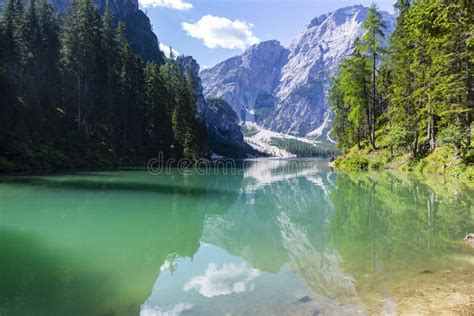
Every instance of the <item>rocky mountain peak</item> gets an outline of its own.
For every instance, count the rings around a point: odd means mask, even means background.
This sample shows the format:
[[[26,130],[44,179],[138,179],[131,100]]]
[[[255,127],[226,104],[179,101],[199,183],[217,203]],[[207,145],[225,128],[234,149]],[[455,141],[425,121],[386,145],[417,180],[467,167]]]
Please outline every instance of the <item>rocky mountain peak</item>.
[[[184,74],[189,78],[190,74],[193,76],[194,92],[196,99],[197,114],[202,117],[207,109],[207,104],[203,92],[202,83],[201,79],[199,75],[200,70],[200,66],[194,58],[190,56],[178,56],[177,59],[178,64],[182,67]]]
[[[266,115],[265,111],[274,106],[275,102],[273,92],[279,81],[279,76],[282,66],[287,62],[288,50],[282,46],[278,41],[273,40],[260,43],[252,46],[243,54],[227,60],[217,65],[211,69],[207,69],[201,72],[201,76],[204,84],[204,92],[206,96],[222,98],[228,102],[241,120],[253,120],[258,121],[263,119]]]
[[[306,27],[306,29],[310,29],[319,26],[328,20],[328,18],[332,19],[337,22],[342,23],[344,22],[344,18],[357,16],[356,15],[361,12],[367,12],[367,8],[361,5],[354,5],[339,9],[333,12],[327,14],[323,14],[313,19]]]
[[[229,59],[202,73],[205,95],[224,98],[233,108],[242,120],[256,122],[266,128],[278,132],[303,136],[309,134],[313,137],[324,135],[330,130],[330,115],[326,98],[331,78],[335,73],[340,62],[350,54],[355,39],[363,34],[362,22],[367,18],[368,8],[361,5],[354,5],[321,15],[312,20],[291,43],[287,50],[276,41],[264,42],[253,46],[241,55]],[[394,30],[396,18],[384,11],[382,15],[387,27],[385,32],[387,36]]]

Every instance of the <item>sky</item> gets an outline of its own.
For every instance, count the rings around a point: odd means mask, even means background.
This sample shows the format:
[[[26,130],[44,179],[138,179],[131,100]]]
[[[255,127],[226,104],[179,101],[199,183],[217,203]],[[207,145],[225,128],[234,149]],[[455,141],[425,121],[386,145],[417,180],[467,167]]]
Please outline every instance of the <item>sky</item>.
[[[279,40],[283,46],[288,46],[293,38],[300,33],[303,29],[313,18],[340,8],[357,4],[369,6],[374,0],[360,0],[356,1],[344,0],[139,0],[141,9],[149,16],[154,31],[157,36],[163,50],[168,54],[171,46],[174,53],[193,56],[203,68],[211,67],[224,60],[239,54],[252,45],[265,40]],[[381,10],[392,12],[394,0],[376,0],[375,2]]]

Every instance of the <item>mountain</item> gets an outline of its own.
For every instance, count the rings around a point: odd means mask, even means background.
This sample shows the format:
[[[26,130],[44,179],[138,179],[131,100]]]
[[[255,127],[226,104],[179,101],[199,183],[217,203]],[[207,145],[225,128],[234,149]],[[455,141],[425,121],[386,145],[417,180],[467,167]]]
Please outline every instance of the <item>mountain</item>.
[[[182,68],[184,73],[188,76],[192,76],[194,85],[192,88],[196,99],[197,115],[205,122],[207,130],[210,149],[215,154],[227,157],[245,158],[249,155],[258,155],[259,153],[246,143],[239,125],[240,121],[236,113],[224,99],[205,99],[203,92],[203,88],[199,74],[200,66],[191,56],[178,56],[177,61]]]
[[[232,58],[201,72],[205,95],[211,97],[221,97],[229,103],[242,120],[255,122],[267,129],[281,133],[318,138],[331,141],[327,134],[330,129],[330,114],[326,97],[331,78],[335,73],[338,65],[350,52],[355,39],[363,34],[362,24],[369,9],[360,5],[355,5],[337,10],[313,19],[297,37],[293,40],[288,48],[282,47],[278,41],[263,42],[253,46],[241,55]],[[385,12],[381,12],[387,27],[385,31],[387,36],[392,33],[396,22],[396,17]]]
[[[282,67],[287,63],[288,50],[281,46],[279,42],[274,40],[260,43],[249,48],[243,55],[234,57],[223,62],[210,69],[203,70],[200,75],[203,81],[205,96],[222,98],[228,102],[241,120],[261,122],[276,105],[276,100],[274,94],[280,80]]]
[[[206,123],[209,141],[209,145],[213,153],[227,157],[242,158],[246,158],[249,156],[261,156],[261,153],[256,150],[244,141],[244,138],[239,123],[240,122],[235,112],[225,100],[221,99],[207,99],[208,108],[204,113],[204,119]]]
[[[143,58],[144,61],[154,61],[160,64],[164,63],[164,54],[160,51],[158,39],[154,33],[149,19],[145,13],[139,9],[138,0],[92,0],[101,14],[103,14],[107,5],[109,6],[117,22],[122,21],[126,22],[127,31],[127,35],[133,50],[136,54]],[[63,14],[67,12],[71,0],[46,0],[53,6],[54,10]],[[4,5],[5,0],[0,0],[0,7]]]

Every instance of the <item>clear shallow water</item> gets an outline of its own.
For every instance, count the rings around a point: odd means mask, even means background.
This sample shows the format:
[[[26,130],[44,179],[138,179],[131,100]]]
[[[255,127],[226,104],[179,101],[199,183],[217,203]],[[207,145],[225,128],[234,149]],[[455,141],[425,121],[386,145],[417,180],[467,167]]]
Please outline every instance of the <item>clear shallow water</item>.
[[[105,172],[55,176],[0,177],[0,315],[249,315],[328,314],[333,315],[401,312],[406,302],[435,288],[444,287],[448,281],[456,293],[469,300],[456,280],[473,281],[473,252],[459,241],[469,231],[473,231],[474,193],[466,187],[433,180],[421,181],[408,177],[383,173],[350,176],[333,174],[322,161],[298,161],[264,160],[250,163],[234,175],[220,170],[211,175],[173,175],[152,176],[144,171]]]

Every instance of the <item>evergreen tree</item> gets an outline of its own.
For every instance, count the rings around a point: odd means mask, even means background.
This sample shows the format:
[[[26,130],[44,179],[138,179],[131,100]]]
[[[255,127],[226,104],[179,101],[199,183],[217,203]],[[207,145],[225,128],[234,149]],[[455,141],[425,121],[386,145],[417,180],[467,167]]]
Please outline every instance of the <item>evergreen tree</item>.
[[[146,65],[144,77],[144,90],[145,112],[148,119],[146,126],[146,132],[152,145],[151,146],[152,154],[158,154],[159,152],[163,152],[164,156],[167,157],[171,156],[170,150],[173,140],[170,111],[169,106],[165,101],[168,96],[159,67],[153,62]]]
[[[119,125],[119,129],[121,133],[121,143],[122,153],[132,159],[135,160],[139,154],[136,150],[141,151],[143,144],[142,133],[141,129],[142,125],[139,118],[141,111],[140,96],[140,92],[142,88],[142,82],[143,78],[140,61],[133,53],[127,38],[125,24],[121,21],[116,29],[115,42],[117,57],[117,70],[118,116],[120,121]]]
[[[383,30],[385,26],[380,13],[375,4],[372,4],[368,12],[367,19],[364,21],[363,26],[366,31],[362,39],[365,51],[369,55],[372,60],[371,67],[371,96],[368,114],[368,128],[369,138],[372,149],[376,150],[375,137],[376,122],[378,113],[379,98],[377,92],[377,64],[380,59],[383,52],[382,41],[384,34]]]
[[[472,67],[474,59],[474,18],[472,1],[456,0],[411,1],[400,0],[394,5],[399,14],[396,27],[389,41],[386,55],[382,56],[385,50],[382,46],[383,26],[379,13],[373,5],[370,9],[367,19],[363,25],[367,31],[362,38],[362,45],[355,45],[353,54],[341,64],[337,78],[333,82],[330,92],[330,102],[335,113],[334,132],[339,142],[338,146],[346,152],[357,143],[360,148],[360,136],[361,118],[365,116],[369,141],[371,148],[375,149],[375,129],[381,130],[380,146],[390,150],[392,156],[409,151],[415,159],[422,157],[434,151],[437,146],[450,146],[454,148],[456,157],[469,160],[469,152],[472,148],[471,139],[473,104]],[[367,82],[370,82],[369,110],[363,113],[362,107],[368,100],[361,98],[366,95]],[[363,59],[370,59],[369,68],[370,78],[360,75],[364,72],[362,64]]]
[[[21,0],[7,0],[3,6],[1,22],[2,26],[2,44],[4,45],[1,53],[3,61],[5,74],[8,80],[17,83],[19,82],[20,58],[18,38],[18,34],[23,15],[23,6]]]
[[[0,18],[0,143],[0,171],[9,165],[19,169],[32,168],[60,168],[142,163],[163,151],[166,157],[187,157],[194,160],[207,155],[206,134],[205,124],[197,119],[196,100],[194,92],[194,75],[186,73],[174,59],[163,67],[151,62],[144,67],[142,60],[134,54],[127,37],[125,24],[121,22],[114,28],[115,21],[110,9],[106,7],[102,19],[91,0],[73,0],[65,17],[60,20],[46,0],[32,0],[24,9],[20,0],[8,0]]]
[[[352,137],[352,128],[351,124],[349,120],[349,108],[344,101],[344,94],[341,90],[341,77],[339,76],[333,79],[332,82],[331,87],[328,94],[328,98],[331,105],[331,109],[335,115],[333,122],[332,128],[332,132],[333,136],[337,141],[337,148],[343,152],[349,150],[354,144]]]
[[[352,126],[353,144],[357,144],[358,148],[361,149],[361,144],[364,140],[372,131],[372,123],[370,105],[370,67],[369,60],[363,52],[364,48],[359,40],[356,40],[354,45],[353,52],[349,58],[341,64],[340,73],[339,89],[343,95],[343,99],[348,108],[348,119]]]
[[[117,60],[115,36],[115,31],[113,23],[114,19],[113,15],[109,7],[107,5],[102,18],[102,27],[101,31],[102,35],[102,48],[104,56],[105,76],[105,87],[104,102],[106,114],[104,116],[107,123],[107,130],[103,132],[108,136],[109,143],[113,151],[116,152],[115,144],[117,143],[118,135],[118,121],[116,104],[117,100],[117,73],[116,64]]]
[[[98,12],[91,0],[73,0],[67,17],[66,22],[62,36],[61,59],[65,75],[72,79],[76,96],[75,101],[77,112],[77,117],[76,117],[78,129],[83,131],[88,138],[95,127],[92,124],[96,113],[96,109],[99,105],[97,101],[97,93],[100,89],[101,66],[103,57],[101,47],[102,40],[101,35],[101,20]]]

